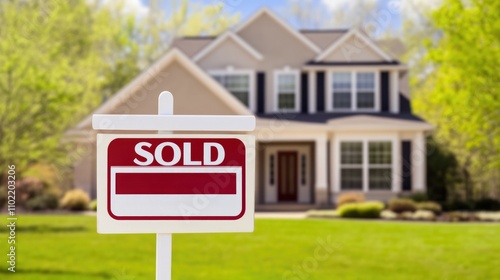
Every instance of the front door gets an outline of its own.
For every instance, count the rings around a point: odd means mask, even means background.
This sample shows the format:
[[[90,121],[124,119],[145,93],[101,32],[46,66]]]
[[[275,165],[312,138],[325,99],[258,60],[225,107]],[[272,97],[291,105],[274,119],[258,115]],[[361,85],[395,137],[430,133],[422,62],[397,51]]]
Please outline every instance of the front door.
[[[278,166],[277,164],[278,172],[278,201],[297,201],[297,152],[291,151],[283,151],[278,153]]]

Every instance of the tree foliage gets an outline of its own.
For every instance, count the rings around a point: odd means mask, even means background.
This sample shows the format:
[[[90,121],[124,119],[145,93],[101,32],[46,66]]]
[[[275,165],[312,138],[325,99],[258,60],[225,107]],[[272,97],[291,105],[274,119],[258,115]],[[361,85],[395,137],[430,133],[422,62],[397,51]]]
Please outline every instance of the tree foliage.
[[[469,1],[453,0],[446,0],[441,8],[434,12],[431,19],[434,25],[440,32],[440,39],[426,42],[428,53],[425,58],[430,67],[423,83],[416,88],[414,104],[416,111],[437,126],[435,137],[436,141],[445,146],[456,156],[464,181],[463,192],[467,200],[486,195],[500,195],[500,94],[499,90],[500,74],[500,13],[500,2],[493,0],[473,0]]]
[[[125,2],[78,0],[67,1],[53,0],[15,1],[0,1],[0,166],[15,164],[20,171],[31,164],[39,162],[62,164],[70,163],[67,151],[61,141],[63,133],[130,80],[167,50],[174,35],[217,34],[238,20],[237,16],[226,15],[221,5],[193,7],[187,0],[173,1],[166,14],[159,7],[159,1],[150,1],[150,15],[141,18],[133,13],[126,13],[118,7]]]

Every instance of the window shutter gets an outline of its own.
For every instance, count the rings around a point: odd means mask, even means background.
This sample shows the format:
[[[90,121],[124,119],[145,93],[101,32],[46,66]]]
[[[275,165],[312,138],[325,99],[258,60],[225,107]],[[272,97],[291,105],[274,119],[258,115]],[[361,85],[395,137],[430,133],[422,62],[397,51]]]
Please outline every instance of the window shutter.
[[[405,191],[411,191],[412,189],[412,170],[411,153],[412,145],[411,141],[402,141],[402,167],[401,165],[402,171],[402,190]]]
[[[265,113],[265,73],[263,72],[258,72],[257,75],[257,113],[261,114]]]
[[[301,83],[300,81],[301,89],[301,112],[304,113],[308,113],[308,73],[306,72],[302,72],[301,75]]]
[[[390,91],[389,84],[389,72],[387,71],[382,71],[380,77],[381,78],[380,85],[380,99],[381,111],[384,112],[389,112],[389,89]]]
[[[316,103],[317,112],[324,112],[325,110],[325,106],[324,102],[325,98],[325,72],[321,71],[323,72],[317,72],[316,75],[316,82],[317,82],[316,86],[317,90],[316,95],[317,93],[316,99],[317,105]]]

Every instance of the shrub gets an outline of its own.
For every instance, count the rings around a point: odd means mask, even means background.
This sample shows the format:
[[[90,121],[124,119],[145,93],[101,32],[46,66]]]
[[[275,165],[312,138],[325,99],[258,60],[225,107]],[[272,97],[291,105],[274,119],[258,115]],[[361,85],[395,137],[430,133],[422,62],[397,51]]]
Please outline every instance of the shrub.
[[[476,215],[479,220],[481,221],[485,221],[500,222],[500,212],[478,212]]]
[[[473,208],[471,204],[464,201],[456,200],[444,204],[443,207],[445,211],[469,211]]]
[[[496,211],[500,210],[500,201],[490,198],[482,198],[484,199],[477,200],[474,204],[474,210],[491,211]]]
[[[380,217],[383,219],[397,219],[398,217],[399,216],[395,213],[389,210],[384,210],[380,213]]]
[[[58,208],[59,204],[59,200],[58,195],[52,192],[47,192],[40,195],[34,197],[30,199],[26,202],[26,208],[33,211],[48,210],[53,210]]]
[[[412,219],[417,220],[423,220],[430,221],[435,220],[436,216],[433,211],[427,210],[418,210],[412,214]]]
[[[8,200],[7,189],[7,188],[3,186],[1,187],[0,188],[0,209],[3,209],[6,205]]]
[[[413,200],[415,202],[424,202],[429,200],[427,194],[423,192],[416,192],[404,197]]]
[[[384,208],[384,204],[380,202],[374,201],[369,202],[351,203],[345,204],[341,206],[337,210],[340,217],[355,218],[378,218],[381,212]]]
[[[87,209],[89,205],[90,201],[89,197],[83,190],[79,189],[72,189],[74,190],[67,191],[61,201],[61,206],[63,209],[67,209],[73,211],[82,211]]]
[[[88,208],[90,209],[88,210],[97,211],[97,202],[96,200],[92,200],[90,203]]]
[[[400,198],[395,198],[390,201],[388,207],[390,210],[396,213],[410,212],[414,212],[416,209],[416,205],[414,201],[410,199]]]
[[[352,192],[348,192],[350,193],[344,193],[339,195],[339,197],[337,201],[337,207],[339,207],[345,204],[352,203],[357,203],[364,202],[365,200],[364,194],[360,193]]]
[[[473,221],[479,219],[472,213],[455,211],[454,212],[450,212],[446,213],[445,220],[452,222],[467,221]]]
[[[339,216],[337,211],[335,210],[310,210],[306,212],[307,216],[307,217],[318,218],[338,218]]]
[[[435,215],[439,215],[441,213],[442,209],[441,205],[435,202],[429,201],[427,202],[422,202],[416,203],[416,206],[417,210],[423,210],[432,211]]]

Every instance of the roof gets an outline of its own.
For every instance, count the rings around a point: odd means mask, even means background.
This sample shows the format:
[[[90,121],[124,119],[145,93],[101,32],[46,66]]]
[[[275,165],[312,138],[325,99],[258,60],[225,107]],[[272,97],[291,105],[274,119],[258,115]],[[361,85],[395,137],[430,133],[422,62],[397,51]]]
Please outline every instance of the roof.
[[[172,43],[172,48],[176,48],[180,50],[189,57],[191,57],[195,55],[208,45],[213,41],[214,41],[216,37],[210,36],[200,36],[198,37],[182,37],[174,39]]]
[[[412,121],[426,123],[423,119],[415,115],[408,113],[404,113],[396,114],[388,112],[364,113],[357,112],[349,113],[322,112],[320,113],[307,114],[301,113],[277,113],[257,114],[257,117],[267,119],[275,119],[306,122],[315,123],[326,123],[331,120],[333,120],[350,117],[357,116],[365,116],[378,117],[390,119]]]

